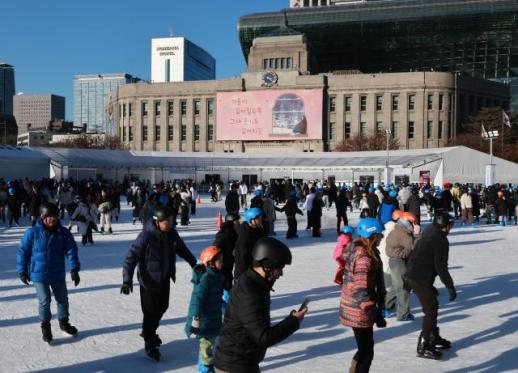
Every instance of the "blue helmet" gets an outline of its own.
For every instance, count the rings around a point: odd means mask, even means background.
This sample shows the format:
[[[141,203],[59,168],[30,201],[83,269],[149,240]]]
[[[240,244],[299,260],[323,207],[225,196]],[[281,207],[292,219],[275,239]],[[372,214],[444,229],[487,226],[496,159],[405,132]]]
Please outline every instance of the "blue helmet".
[[[255,196],[260,197],[262,197],[263,191],[261,189],[257,189],[256,191],[255,189]]]
[[[430,190],[429,189],[425,189],[424,188],[423,193],[430,193]]]
[[[436,190],[435,195],[434,193],[435,197],[442,197],[442,191],[440,190]]]
[[[371,186],[371,188],[370,186],[368,190],[369,192],[370,193],[374,192],[374,187]]]
[[[393,190],[392,189],[389,193],[389,197],[393,198],[397,197],[397,191]]]
[[[356,232],[358,236],[365,238],[370,238],[374,234],[382,234],[383,230],[383,226],[381,222],[377,219],[373,218],[363,218],[359,220],[356,228]]]
[[[260,208],[255,207],[249,209],[245,212],[244,217],[245,221],[249,223],[251,221],[259,216],[263,215],[263,210]]]
[[[169,201],[169,197],[167,195],[161,194],[159,197],[159,204],[162,205],[167,205]]]
[[[347,225],[344,225],[341,229],[341,233],[347,234],[351,234],[351,236],[354,232],[354,230],[351,226]]]
[[[346,191],[348,190],[348,187],[345,185],[344,184],[341,188],[341,190]]]
[[[11,186],[8,190],[8,192],[10,195],[14,195],[15,193],[15,189],[12,187]]]

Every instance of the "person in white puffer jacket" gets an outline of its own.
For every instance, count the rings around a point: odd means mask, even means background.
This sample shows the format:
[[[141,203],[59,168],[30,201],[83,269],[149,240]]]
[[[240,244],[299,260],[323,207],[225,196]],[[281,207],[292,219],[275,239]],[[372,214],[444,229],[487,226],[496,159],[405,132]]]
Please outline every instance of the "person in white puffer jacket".
[[[461,215],[462,223],[460,223],[464,226],[467,222],[473,226],[474,225],[473,218],[473,207],[471,195],[469,194],[467,190],[463,190],[460,199]]]

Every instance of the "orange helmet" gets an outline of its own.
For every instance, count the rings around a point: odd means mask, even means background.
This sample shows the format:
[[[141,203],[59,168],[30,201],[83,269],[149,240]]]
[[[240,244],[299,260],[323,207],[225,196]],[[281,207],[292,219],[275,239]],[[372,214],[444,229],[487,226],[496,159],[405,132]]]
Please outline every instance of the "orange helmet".
[[[393,214],[392,215],[392,220],[396,221],[400,219],[403,215],[405,213],[401,210],[394,210]]]
[[[417,218],[415,214],[411,212],[403,212],[401,217],[399,218],[402,219],[403,219],[409,222],[414,225],[416,224],[417,220]]]
[[[202,250],[200,254],[200,259],[205,266],[207,267],[212,260],[218,255],[221,253],[221,249],[215,246],[209,246]]]

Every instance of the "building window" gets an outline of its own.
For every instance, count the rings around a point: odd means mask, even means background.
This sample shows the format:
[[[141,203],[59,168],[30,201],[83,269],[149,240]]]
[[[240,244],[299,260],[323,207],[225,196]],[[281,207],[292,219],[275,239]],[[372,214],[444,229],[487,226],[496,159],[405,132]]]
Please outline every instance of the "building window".
[[[415,110],[415,96],[416,95],[412,94],[408,96],[408,110],[410,111]]]
[[[168,116],[172,116],[174,113],[174,102],[172,101],[168,101]]]
[[[186,125],[181,125],[181,141],[186,141]]]
[[[365,96],[360,96],[360,109],[362,112],[366,111],[367,97]]]
[[[160,141],[160,126],[155,126],[155,141]]]
[[[335,131],[336,131],[335,127],[335,123],[334,122],[330,122],[332,123],[329,123],[329,140],[334,140],[336,136],[335,135]]]
[[[427,106],[428,110],[432,110],[433,108],[433,95],[428,95],[427,98]]]
[[[142,116],[147,116],[148,114],[148,103],[146,102],[142,102]]]
[[[155,116],[160,116],[161,112],[161,103],[159,102],[155,102]]]
[[[441,121],[439,121],[438,130],[438,139],[442,139],[443,135],[443,122]]]
[[[133,141],[133,129],[131,126],[127,129],[129,130],[128,133],[128,141]]]
[[[147,126],[143,126],[142,129],[142,137],[143,141],[148,141],[148,128]]]
[[[168,130],[168,141],[172,141],[173,139],[173,128],[175,128],[171,125],[169,125],[167,126]]]
[[[194,139],[195,141],[199,141],[200,139],[200,127],[199,125],[195,125],[194,128]]]
[[[280,64],[280,68],[282,69],[286,68],[285,67],[286,58],[281,58]]]
[[[408,139],[413,139],[414,137],[415,126],[413,121],[409,121],[408,124]]]
[[[448,111],[451,111],[452,109],[452,95],[450,92],[448,95]]]
[[[312,6],[318,6],[318,0],[312,0]]]
[[[433,123],[432,121],[428,121],[427,124],[427,139],[430,139],[432,137],[433,127]]]
[[[309,7],[309,0],[304,0],[304,7]]]
[[[214,100],[212,99],[208,99],[207,102],[207,111],[208,115],[213,115],[214,111]]]
[[[397,121],[393,121],[391,124],[391,129],[392,139],[398,138],[399,130],[398,122]]]
[[[376,131],[379,132],[383,132],[383,125],[382,121],[377,121],[376,124]]]
[[[321,0],[321,6],[327,6],[327,0]]]
[[[275,58],[275,69],[278,69],[280,66],[280,58]]]
[[[286,67],[287,69],[291,69],[292,67],[292,58],[290,57],[288,57],[286,63]]]
[[[333,96],[329,98],[329,108],[330,112],[335,112],[336,108],[336,98],[337,97]]]
[[[186,115],[187,113],[187,102],[184,100],[182,100],[181,103],[181,115]]]
[[[351,132],[351,123],[349,122],[345,122],[344,125],[344,137],[346,138],[350,138]]]
[[[351,110],[351,104],[352,98],[350,96],[346,96],[344,99],[344,108],[345,112],[350,112]]]
[[[213,124],[208,124],[208,132],[207,137],[209,141],[212,141],[213,139],[213,135],[214,129]]]
[[[399,95],[393,95],[392,98],[392,111],[398,111],[399,101]]]
[[[199,100],[194,100],[194,113],[195,115],[199,115],[201,110],[201,101]]]
[[[132,107],[132,103],[129,103],[128,106],[128,111],[129,117],[132,117],[133,113]]]
[[[125,117],[126,117],[126,104],[123,104],[122,107],[122,116]]]
[[[382,111],[383,109],[383,96],[381,95],[377,95],[376,98],[376,110],[378,111]]]
[[[273,68],[274,66],[274,60],[273,58],[269,58],[269,68]]]
[[[361,122],[360,125],[360,135],[362,136],[366,134],[367,128],[367,123],[365,122]]]
[[[122,129],[122,140],[123,142],[126,141],[126,129],[124,126]]]
[[[444,97],[441,93],[439,96],[439,110],[443,110],[443,105]]]
[[[263,59],[263,70],[266,70],[268,67],[268,59]]]

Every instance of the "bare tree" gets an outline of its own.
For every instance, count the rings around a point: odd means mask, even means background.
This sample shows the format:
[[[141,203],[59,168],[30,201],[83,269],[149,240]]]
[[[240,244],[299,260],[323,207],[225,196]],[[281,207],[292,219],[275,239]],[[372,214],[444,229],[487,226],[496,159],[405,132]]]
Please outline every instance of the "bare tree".
[[[385,150],[386,148],[386,135],[384,131],[375,131],[375,132],[368,134],[363,135],[357,134],[347,139],[345,139],[334,147],[333,151],[338,152],[366,151]],[[389,141],[389,147],[392,151],[400,148],[399,141],[395,138],[391,138]]]

